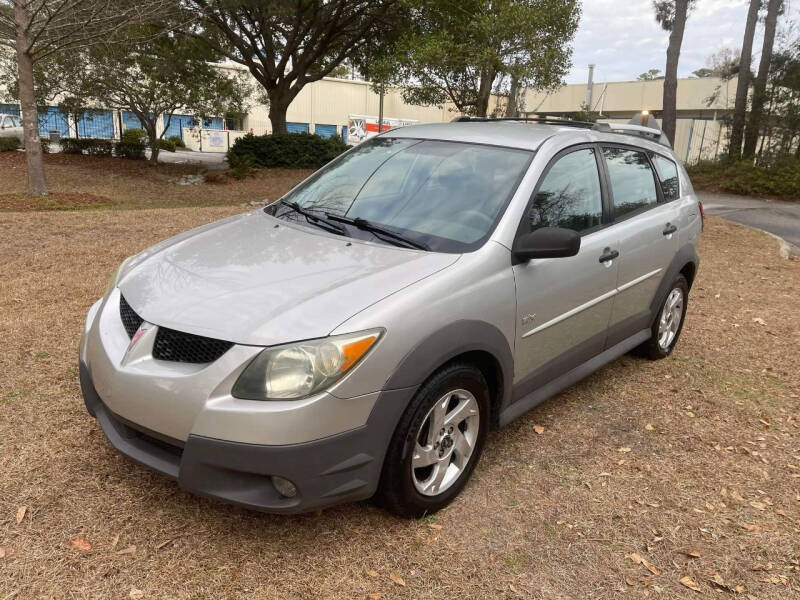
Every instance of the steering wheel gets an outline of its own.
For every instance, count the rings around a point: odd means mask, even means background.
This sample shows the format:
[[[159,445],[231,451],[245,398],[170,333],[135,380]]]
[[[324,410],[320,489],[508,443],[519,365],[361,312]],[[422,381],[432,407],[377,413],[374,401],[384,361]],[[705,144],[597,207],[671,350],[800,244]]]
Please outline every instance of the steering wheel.
[[[488,230],[493,223],[493,219],[478,210],[470,209],[471,210],[466,210],[459,213],[457,220],[469,226],[479,230]]]

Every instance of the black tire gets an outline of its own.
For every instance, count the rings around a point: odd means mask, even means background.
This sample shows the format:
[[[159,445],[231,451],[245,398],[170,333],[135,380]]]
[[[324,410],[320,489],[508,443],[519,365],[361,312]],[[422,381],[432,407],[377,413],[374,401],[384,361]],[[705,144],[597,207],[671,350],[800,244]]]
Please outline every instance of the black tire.
[[[683,275],[678,275],[663,297],[651,327],[651,338],[635,349],[635,353],[651,360],[659,360],[667,357],[671,354],[679,339],[684,323],[688,304],[689,288],[688,283]],[[677,289],[682,293],[682,308],[680,322],[674,337],[666,347],[662,347],[659,342],[659,327],[660,321],[664,307],[672,292]]]
[[[469,364],[453,363],[444,367],[433,375],[420,387],[401,418],[390,443],[384,463],[376,501],[387,510],[399,516],[417,518],[436,512],[450,503],[459,493],[469,479],[481,455],[489,427],[490,405],[488,386],[480,370]],[[417,490],[412,474],[412,454],[426,417],[437,401],[453,390],[465,390],[471,393],[477,402],[479,410],[478,432],[472,452],[465,467],[449,487],[438,495],[424,495]]]

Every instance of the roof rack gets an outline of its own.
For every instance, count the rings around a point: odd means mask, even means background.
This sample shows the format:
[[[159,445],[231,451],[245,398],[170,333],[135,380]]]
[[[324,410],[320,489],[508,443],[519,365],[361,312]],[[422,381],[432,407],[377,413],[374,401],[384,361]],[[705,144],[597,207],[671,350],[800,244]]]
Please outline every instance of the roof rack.
[[[489,122],[510,121],[539,123],[590,129],[594,127],[595,123],[572,120],[544,117],[505,117],[497,118],[481,117],[459,116],[451,120],[451,122]]]
[[[596,123],[564,119],[543,117],[506,117],[500,118],[478,117],[460,116],[455,118],[450,122],[492,122],[505,121],[528,122],[588,129],[608,133],[616,133],[628,135],[639,135],[667,147],[672,147],[668,139],[660,129],[653,128],[630,124],[608,123]]]

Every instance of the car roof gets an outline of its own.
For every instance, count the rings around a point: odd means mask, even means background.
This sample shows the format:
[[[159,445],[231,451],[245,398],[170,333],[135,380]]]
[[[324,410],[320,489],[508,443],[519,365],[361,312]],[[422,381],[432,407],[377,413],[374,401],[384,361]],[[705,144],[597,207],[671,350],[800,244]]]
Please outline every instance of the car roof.
[[[572,143],[602,142],[631,145],[666,155],[674,158],[674,153],[671,147],[637,134],[620,131],[608,131],[578,126],[574,123],[569,125],[559,125],[557,121],[545,123],[526,122],[510,120],[473,120],[444,123],[438,123],[414,125],[393,129],[381,135],[387,137],[424,139],[463,142],[491,145],[535,151],[547,140],[554,137],[569,136]]]
[[[393,129],[381,135],[396,138],[416,138],[463,142],[509,147],[530,150],[535,150],[540,147],[543,142],[554,135],[566,131],[575,132],[575,127],[564,127],[547,124],[530,124],[512,121],[466,121],[464,122],[438,123],[414,125]]]

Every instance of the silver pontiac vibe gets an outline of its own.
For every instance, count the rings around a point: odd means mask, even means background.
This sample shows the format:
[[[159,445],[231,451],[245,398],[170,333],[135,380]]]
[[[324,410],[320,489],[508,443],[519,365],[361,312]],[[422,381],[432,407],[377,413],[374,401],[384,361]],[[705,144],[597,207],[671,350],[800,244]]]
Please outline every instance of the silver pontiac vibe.
[[[695,247],[702,229],[702,210],[685,171],[658,129],[552,121],[461,119],[453,123],[414,126],[390,131],[349,150],[265,209],[239,215],[178,235],[126,259],[112,279],[105,295],[90,308],[80,346],[80,377],[86,405],[114,447],[132,459],[176,479],[183,489],[264,511],[289,513],[372,497],[396,514],[412,516],[433,512],[451,502],[467,482],[480,456],[489,428],[500,426],[630,350],[650,359],[667,358],[678,341],[698,263]]]

